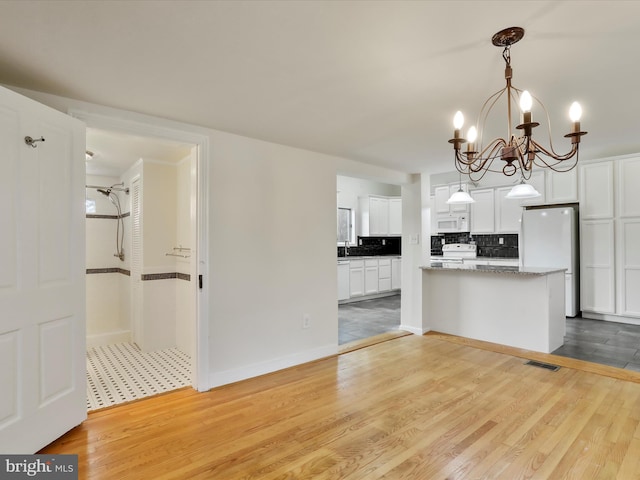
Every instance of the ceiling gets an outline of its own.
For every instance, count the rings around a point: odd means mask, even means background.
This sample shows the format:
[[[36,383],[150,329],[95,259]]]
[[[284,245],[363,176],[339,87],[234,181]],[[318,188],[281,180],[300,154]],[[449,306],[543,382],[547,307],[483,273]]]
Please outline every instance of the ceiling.
[[[189,155],[192,146],[157,138],[144,137],[96,129],[88,128],[86,134],[86,140],[87,150],[93,154],[91,159],[87,159],[86,166],[87,174],[119,177],[140,159],[151,160],[164,163],[176,164],[183,160]]]
[[[348,158],[407,172],[453,170],[451,145],[453,113],[460,108],[469,119],[476,117],[485,99],[504,85],[502,51],[489,43],[492,35],[505,27],[519,26],[527,30],[524,39],[512,48],[513,83],[543,100],[552,119],[554,148],[563,153],[569,146],[563,134],[569,132],[568,107],[573,100],[581,101],[584,112],[581,127],[589,132],[581,145],[581,159],[640,152],[638,128],[640,62],[636,50],[640,42],[640,1],[323,1],[49,1],[1,1],[0,6],[0,83],[161,117]],[[546,138],[546,128],[541,126],[534,133],[539,140]],[[544,115],[534,111],[537,121]]]

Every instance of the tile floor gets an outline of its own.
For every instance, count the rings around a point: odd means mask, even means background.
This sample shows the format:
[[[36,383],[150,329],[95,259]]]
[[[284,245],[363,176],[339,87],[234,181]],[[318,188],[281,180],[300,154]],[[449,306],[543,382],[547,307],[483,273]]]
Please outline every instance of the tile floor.
[[[564,345],[552,353],[558,355],[636,371],[640,371],[640,326],[581,318],[567,318],[567,329]]]
[[[87,409],[90,411],[180,388],[191,384],[190,377],[191,366],[189,356],[175,348],[151,352],[142,352],[135,343],[122,343],[91,348],[87,349]]]
[[[400,324],[400,294],[391,296],[375,299],[343,304],[338,305],[339,315],[339,345],[366,338],[386,332],[397,330]]]

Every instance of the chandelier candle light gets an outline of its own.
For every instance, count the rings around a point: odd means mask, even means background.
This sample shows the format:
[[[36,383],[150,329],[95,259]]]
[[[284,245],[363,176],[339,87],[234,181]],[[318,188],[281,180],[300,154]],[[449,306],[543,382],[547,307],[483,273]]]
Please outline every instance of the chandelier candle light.
[[[511,82],[513,72],[511,66],[510,47],[524,37],[524,29],[517,27],[510,27],[495,34],[492,38],[493,45],[504,48],[502,55],[506,65],[505,70],[506,86],[488,98],[481,109],[478,124],[479,132],[475,125],[469,128],[466,139],[462,137],[461,130],[464,124],[463,114],[459,111],[454,116],[454,137],[448,141],[453,144],[456,169],[462,174],[468,175],[471,181],[480,181],[488,171],[504,174],[509,177],[520,172],[520,183],[513,187],[507,198],[532,198],[541,196],[532,185],[524,182],[530,178],[534,166],[550,169],[557,172],[567,172],[577,166],[580,137],[588,133],[580,130],[581,107],[576,101],[572,104],[569,112],[572,123],[571,131],[564,136],[571,139],[571,150],[565,154],[555,154],[552,143],[549,116],[542,102],[525,90],[521,90],[513,86]],[[499,99],[506,93],[508,130],[507,138],[496,138],[483,147],[482,134],[489,114]],[[545,111],[549,128],[549,147],[545,148],[532,138],[532,133],[534,128],[541,124],[532,120],[532,109],[534,101]],[[513,134],[511,103],[518,100],[522,112],[521,123],[514,127],[521,134]],[[455,203],[472,203],[471,197],[467,194],[468,199],[456,199]],[[505,163],[502,167],[493,165],[494,161],[499,159]],[[467,143],[466,152],[461,152],[463,143]],[[449,203],[454,203],[453,195]],[[573,161],[567,161],[575,157]]]

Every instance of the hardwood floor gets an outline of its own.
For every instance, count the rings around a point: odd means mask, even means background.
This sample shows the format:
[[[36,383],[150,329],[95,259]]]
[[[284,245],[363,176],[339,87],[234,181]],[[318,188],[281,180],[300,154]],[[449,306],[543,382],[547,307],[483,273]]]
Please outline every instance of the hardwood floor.
[[[403,336],[336,356],[202,393],[186,389],[90,414],[87,421],[40,452],[79,454],[80,478],[93,479],[406,479],[503,479],[530,478],[545,479],[640,478],[640,383],[613,378],[618,370],[636,381],[640,373],[609,368],[610,376],[581,371],[581,361],[537,353],[541,359],[577,362],[572,369],[565,366],[556,372],[525,365],[526,351],[493,352],[491,345],[437,334]]]

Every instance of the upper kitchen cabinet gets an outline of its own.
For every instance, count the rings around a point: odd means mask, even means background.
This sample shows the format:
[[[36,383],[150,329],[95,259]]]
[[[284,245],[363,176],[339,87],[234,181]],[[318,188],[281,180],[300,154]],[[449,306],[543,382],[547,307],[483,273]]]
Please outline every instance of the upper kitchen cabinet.
[[[471,205],[470,216],[471,220],[470,227],[471,234],[493,234],[495,231],[495,213],[494,188],[485,189],[471,190],[470,195],[476,201]]]
[[[438,186],[434,188],[435,211],[436,215],[439,214],[446,214],[450,213],[450,206],[446,203],[450,196],[448,184],[443,186]]]
[[[402,198],[389,198],[389,235],[401,235],[402,231]]]
[[[633,157],[620,159],[617,163],[617,178],[618,210],[618,216],[622,218],[636,217],[640,217],[640,156],[636,157]]]
[[[463,213],[469,212],[469,204],[454,204],[450,205],[446,202],[451,196],[461,188],[464,192],[468,192],[468,185],[466,184],[455,183],[455,184],[437,186],[434,188],[435,202],[435,208],[436,214]]]
[[[578,169],[576,168],[567,172],[556,172],[549,169],[546,173],[546,203],[550,204],[578,202]]]
[[[375,196],[371,195],[360,199],[363,228],[361,234],[365,236],[376,236],[401,235],[402,231],[402,202],[400,197],[393,197]]]
[[[583,220],[590,219],[604,219],[613,218],[614,214],[614,184],[613,161],[606,161],[603,162],[580,165],[580,215]]]
[[[369,221],[370,235],[387,235],[389,231],[389,199],[381,197],[369,196]]]
[[[495,189],[495,233],[519,233],[520,229],[520,224],[522,213],[522,207],[520,201],[511,199],[505,197],[511,190],[513,186],[501,187]]]
[[[519,201],[520,205],[540,205],[546,203],[545,180],[545,171],[541,170],[537,170],[532,173],[530,179],[525,181],[534,187],[541,195],[535,198],[521,200]]]

